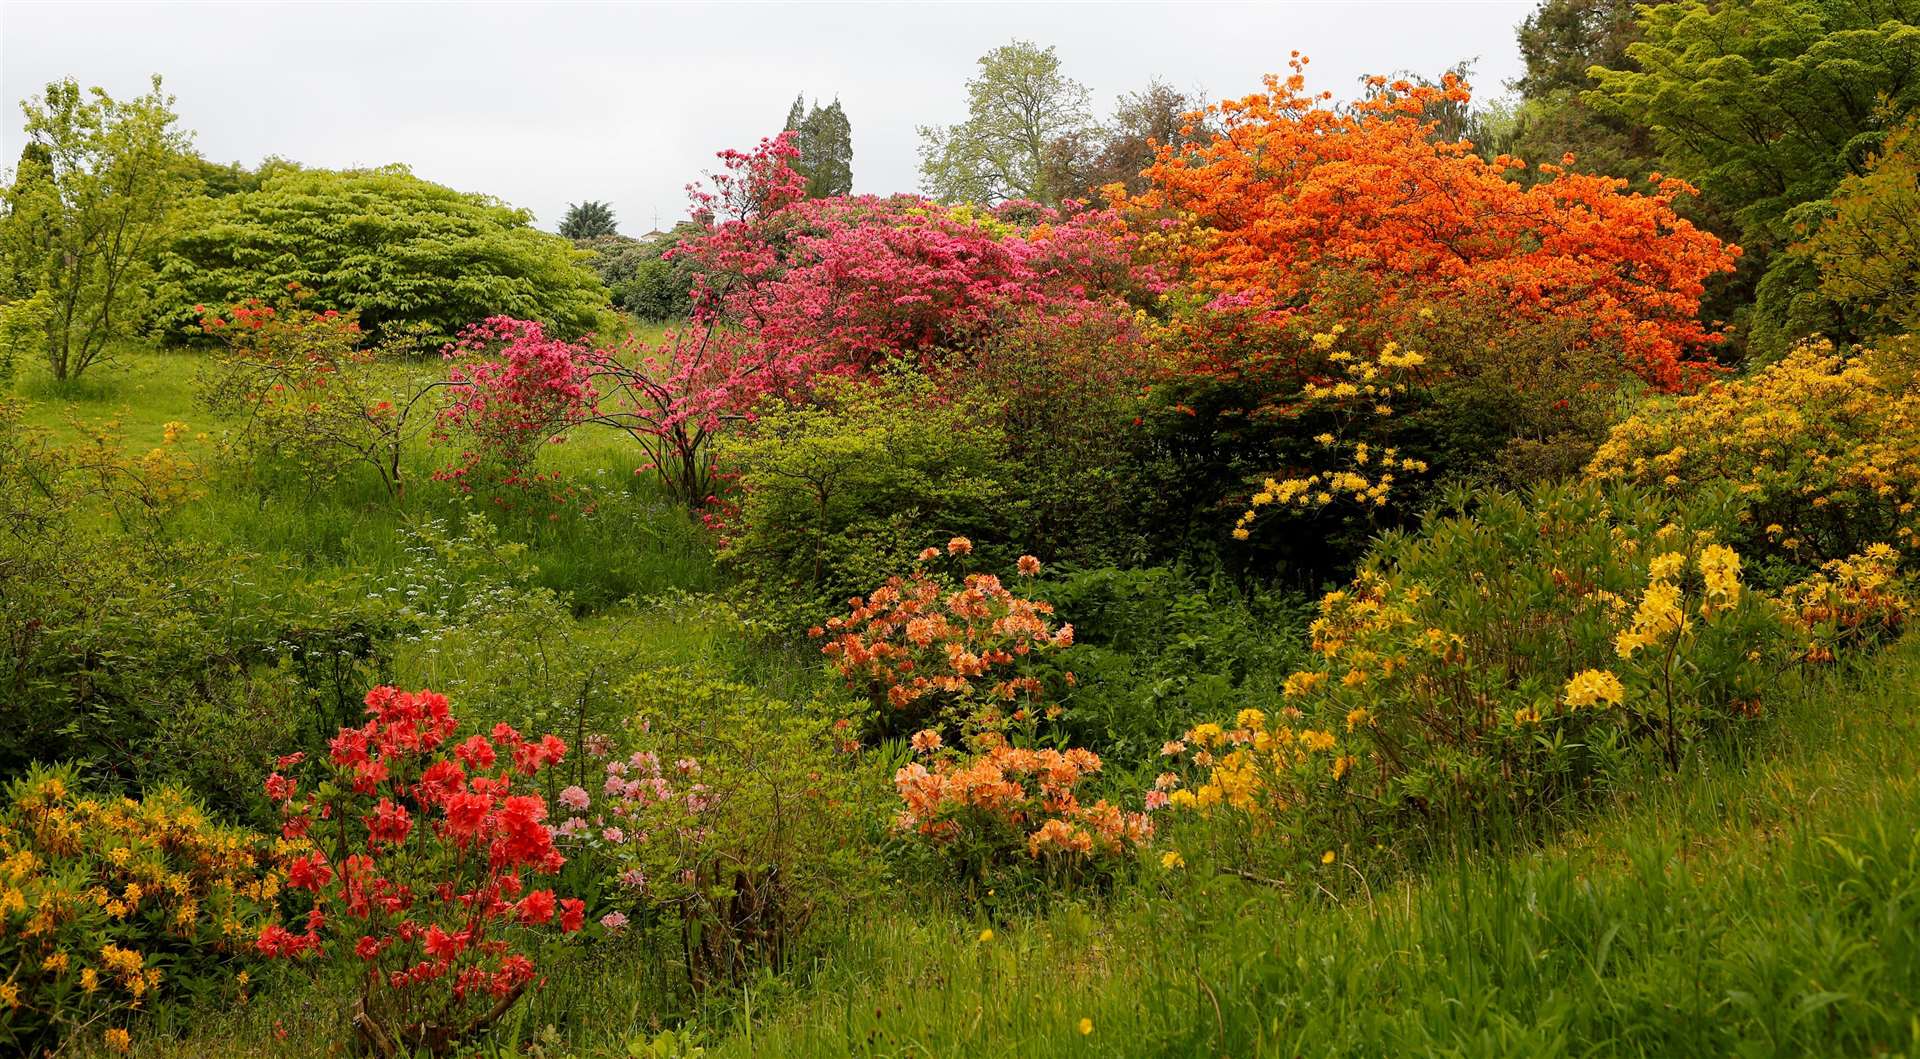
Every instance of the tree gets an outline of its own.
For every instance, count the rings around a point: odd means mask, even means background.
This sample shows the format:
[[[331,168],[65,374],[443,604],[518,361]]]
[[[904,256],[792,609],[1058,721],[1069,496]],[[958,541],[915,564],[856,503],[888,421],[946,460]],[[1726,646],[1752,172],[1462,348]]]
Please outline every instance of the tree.
[[[589,200],[578,204],[570,204],[567,213],[558,227],[558,234],[565,238],[580,241],[618,234],[613,210],[607,203]]]
[[[1214,129],[1205,112],[1206,100],[1197,93],[1187,93],[1155,77],[1142,89],[1119,96],[1111,119],[1105,128],[1089,129],[1091,144],[1062,139],[1053,146],[1051,168],[1061,176],[1060,189],[1063,197],[1097,200],[1103,187],[1115,183],[1123,184],[1127,194],[1138,194],[1147,187],[1143,173],[1155,160],[1155,147],[1164,144],[1183,151],[1193,144],[1204,144]]]
[[[1769,353],[1796,339],[1806,295],[1819,281],[1802,256],[1780,253],[1811,220],[1843,177],[1861,174],[1887,131],[1920,103],[1920,0],[1766,0],[1712,4],[1689,0],[1640,8],[1639,41],[1626,45],[1627,65],[1591,70],[1598,86],[1579,98],[1601,114],[1649,128],[1664,170],[1698,185],[1705,200],[1737,226],[1743,247],[1762,271],[1751,331],[1756,346]]]
[[[1890,134],[1864,174],[1842,179],[1832,198],[1833,212],[1807,244],[1820,279],[1820,293],[1864,317],[1861,337],[1920,331],[1920,117],[1914,117]]]
[[[806,197],[815,198],[850,195],[852,191],[852,150],[850,124],[837,98],[825,109],[815,104],[808,108],[803,95],[796,98],[787,116],[784,130],[795,133],[799,154],[792,167],[806,179]]]
[[[46,330],[45,360],[56,380],[76,378],[107,355],[113,341],[130,333],[138,320],[151,254],[164,238],[168,217],[182,184],[190,137],[176,129],[171,97],[162,93],[160,77],[154,76],[150,93],[120,102],[97,87],[84,92],[73,79],[48,84],[44,93],[22,103],[28,145],[7,195],[4,228],[0,228],[0,247],[17,294],[47,291],[52,303]]]
[[[965,122],[945,127],[920,126],[923,186],[929,194],[945,201],[971,201],[992,204],[1015,198],[1057,205],[1071,181],[1062,177],[1062,156],[1075,157],[1074,145],[1097,137],[1085,87],[1063,74],[1055,50],[1018,40],[993,50],[979,60],[980,74],[968,82],[969,116]]]
[[[354,312],[373,338],[397,325],[424,324],[437,338],[448,339],[469,324],[500,314],[539,321],[569,338],[594,329],[608,293],[567,240],[533,229],[530,214],[485,196],[459,192],[415,177],[402,165],[376,169],[286,171],[270,177],[258,190],[197,202],[183,216],[177,236],[163,259],[156,296],[158,319],[176,335],[198,328],[194,305],[228,305],[255,299],[272,302],[294,282],[310,294],[313,308]]]

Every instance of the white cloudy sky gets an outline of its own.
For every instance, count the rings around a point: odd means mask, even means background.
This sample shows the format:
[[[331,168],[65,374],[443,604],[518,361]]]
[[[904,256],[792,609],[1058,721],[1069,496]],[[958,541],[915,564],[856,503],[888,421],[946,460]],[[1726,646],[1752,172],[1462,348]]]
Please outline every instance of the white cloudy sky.
[[[526,207],[550,229],[570,202],[593,197],[613,202],[624,230],[634,234],[684,215],[685,187],[723,147],[748,146],[777,127],[796,93],[840,98],[852,122],[856,191],[883,193],[917,188],[916,125],[962,118],[965,82],[980,54],[1015,37],[1056,46],[1068,73],[1088,86],[1099,109],[1154,76],[1219,97],[1255,91],[1262,73],[1282,69],[1292,48],[1311,56],[1314,84],[1348,96],[1361,74],[1409,69],[1435,72],[1463,58],[1478,58],[1476,85],[1490,95],[1519,71],[1513,30],[1532,0],[1400,0],[1396,2],[868,4],[469,3],[53,3],[0,0],[0,90],[9,106],[0,124],[0,166],[10,165],[22,144],[17,102],[67,75],[118,94],[137,94],[149,73],[161,73],[203,155],[222,162],[279,155],[327,168],[405,162],[423,177]]]

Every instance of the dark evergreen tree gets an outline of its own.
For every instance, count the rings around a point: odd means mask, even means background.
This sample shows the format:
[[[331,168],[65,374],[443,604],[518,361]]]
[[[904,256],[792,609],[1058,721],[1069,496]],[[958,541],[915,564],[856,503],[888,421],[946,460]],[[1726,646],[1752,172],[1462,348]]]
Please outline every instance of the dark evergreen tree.
[[[577,240],[591,239],[618,234],[613,209],[604,202],[589,200],[578,204],[570,204],[568,211],[558,228],[558,234],[566,238]]]
[[[807,178],[807,196],[815,198],[850,195],[852,191],[852,153],[850,123],[837,97],[828,107],[808,106],[803,93],[790,107],[783,129],[795,133],[800,156],[794,168]]]

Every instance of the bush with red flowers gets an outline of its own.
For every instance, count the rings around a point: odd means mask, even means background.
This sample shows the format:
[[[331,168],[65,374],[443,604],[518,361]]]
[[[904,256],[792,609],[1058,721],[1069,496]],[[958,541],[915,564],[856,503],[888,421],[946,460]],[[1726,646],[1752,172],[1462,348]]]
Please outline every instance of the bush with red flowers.
[[[556,737],[527,738],[505,724],[455,743],[458,725],[443,695],[382,686],[366,695],[368,723],[340,729],[308,790],[298,776],[305,754],[282,757],[265,790],[280,809],[288,852],[281,859],[290,895],[305,895],[305,913],[262,929],[255,946],[267,957],[293,959],[349,953],[363,965],[354,1021],[359,1039],[377,1056],[448,1055],[496,1022],[538,979],[529,951],[546,928],[577,932],[584,921],[585,904],[538,885],[536,877],[555,874],[566,860],[554,847],[545,798],[531,789],[530,780],[563,759],[568,747]]]

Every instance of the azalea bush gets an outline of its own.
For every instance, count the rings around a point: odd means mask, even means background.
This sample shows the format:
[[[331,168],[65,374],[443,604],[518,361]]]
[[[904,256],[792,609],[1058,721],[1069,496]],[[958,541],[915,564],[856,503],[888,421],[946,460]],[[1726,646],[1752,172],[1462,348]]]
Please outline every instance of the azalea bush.
[[[74,768],[34,766],[7,784],[0,810],[0,968],[0,1043],[16,1055],[58,1053],[69,1040],[101,1040],[111,1051],[128,1052],[137,1018],[165,997],[188,996],[207,1002],[245,1001],[251,944],[284,882],[274,865],[275,843],[266,836],[214,823],[192,797],[175,788],[156,789],[140,799],[91,794],[81,788]]]
[[[541,447],[565,441],[568,430],[595,417],[598,397],[594,379],[609,362],[609,354],[585,341],[573,342],[550,336],[539,322],[497,316],[467,327],[441,352],[450,363],[447,376],[449,400],[439,416],[439,437],[462,448],[458,460],[436,472],[436,477],[456,484],[462,491],[495,490],[497,499],[504,500],[503,492],[517,492],[564,504],[576,491],[559,482],[558,472],[540,472],[534,466]]]
[[[1641,744],[1676,766],[1701,737],[1762,713],[1788,657],[1786,619],[1777,602],[1743,586],[1741,557],[1718,538],[1730,500],[1681,509],[1646,491],[1546,484],[1526,494],[1494,493],[1431,518],[1417,534],[1391,533],[1374,549],[1349,587],[1326,595],[1311,629],[1313,662],[1287,677],[1280,702],[1195,727],[1164,750],[1189,770],[1168,800],[1234,821],[1221,835],[1241,863],[1309,865],[1326,858],[1400,855],[1399,840],[1432,823],[1520,819],[1606,790]]]
[[[482,1034],[539,981],[532,954],[548,931],[575,932],[584,925],[585,903],[538,884],[566,863],[553,841],[547,802],[533,781],[563,761],[568,747],[554,735],[529,739],[505,724],[455,742],[460,726],[444,696],[383,686],[367,693],[367,723],[338,731],[323,762],[308,763],[304,754],[283,756],[264,786],[283,816],[282,835],[289,846],[279,865],[295,898],[292,919],[263,926],[254,943],[263,956],[296,961],[353,960],[360,983],[352,1019],[358,1039],[378,1056],[449,1055]]]
[[[1827,562],[1863,552],[1871,543],[1884,542],[1910,549],[1920,528],[1920,401],[1911,389],[1912,355],[1905,340],[1886,343],[1879,349],[1843,354],[1824,342],[1809,343],[1746,379],[1721,381],[1696,394],[1646,406],[1615,427],[1586,470],[1595,479],[1638,483],[1683,498],[1728,482],[1736,483],[1742,512],[1728,539],[1750,555],[1765,556],[1760,573],[1776,585],[1798,579]]]
[[[900,768],[893,779],[901,805],[894,827],[933,853],[969,897],[977,899],[1008,888],[1008,896],[1108,882],[1125,869],[1154,835],[1147,813],[1126,810],[1103,798],[1083,803],[1083,787],[1103,768],[1099,756],[1082,748],[1061,749],[1017,747],[994,735],[976,741],[978,752],[964,753],[946,748],[937,730],[918,732],[911,742],[919,759]]]
[[[1792,625],[1805,638],[1804,659],[1816,663],[1832,663],[1849,652],[1859,653],[1895,639],[1903,631],[1916,602],[1913,580],[1900,569],[1900,554],[1886,543],[1875,543],[1859,554],[1826,562],[1814,574],[1781,590],[1781,599]]]
[[[912,570],[851,601],[853,609],[809,631],[825,641],[820,650],[849,687],[870,699],[874,723],[882,732],[901,733],[936,725],[955,733],[1032,727],[1059,713],[1057,700],[1073,674],[1043,665],[1043,658],[1073,644],[1073,626],[1054,622],[1052,605],[1018,595],[993,574],[971,573],[958,578],[939,569],[943,552],[930,546],[921,551]],[[974,548],[969,539],[955,536],[947,545],[943,557],[957,571]],[[1023,555],[1016,565],[1021,577],[1032,577],[1041,571],[1038,559]]]
[[[305,308],[311,293],[294,282],[276,304],[255,299],[218,310],[196,305],[201,331],[223,343],[200,378],[200,401],[208,410],[231,421],[219,438],[224,453],[258,477],[261,489],[289,479],[309,491],[330,484],[353,466],[372,470],[390,496],[400,497],[407,482],[407,453],[431,422],[433,378],[422,370],[401,367],[412,348],[412,332],[400,327],[375,343],[362,330],[355,313]]]
[[[675,954],[693,991],[731,983],[763,967],[784,968],[815,923],[840,917],[873,881],[875,865],[867,850],[876,832],[877,781],[848,751],[843,703],[783,701],[704,669],[646,669],[620,686],[627,713],[616,730],[594,733],[556,801],[556,842],[575,859],[568,876],[593,898],[601,928],[655,954]]]

